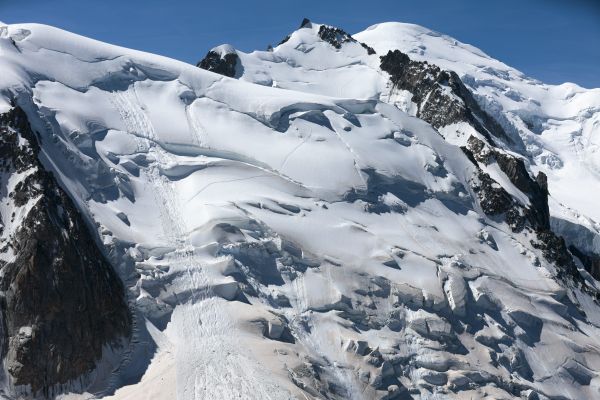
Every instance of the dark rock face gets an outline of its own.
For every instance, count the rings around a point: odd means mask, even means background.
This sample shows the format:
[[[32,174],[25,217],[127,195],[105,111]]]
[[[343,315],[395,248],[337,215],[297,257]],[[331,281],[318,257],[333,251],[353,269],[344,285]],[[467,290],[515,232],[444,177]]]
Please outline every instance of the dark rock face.
[[[312,27],[312,23],[311,22],[308,18],[304,18],[301,23],[300,25],[300,29],[305,28],[305,27],[308,28]]]
[[[131,319],[125,298],[123,285],[100,251],[72,201],[59,186],[52,174],[44,170],[38,159],[39,147],[23,111],[16,108],[0,117],[0,154],[2,189],[7,190],[9,177],[22,179],[4,200],[16,211],[10,216],[2,215],[2,225],[5,229],[2,233],[1,276],[0,280],[2,323],[2,354],[14,386],[29,385],[34,394],[46,396],[54,385],[66,383],[92,371],[102,354],[103,346],[118,345],[119,340],[130,335]]]
[[[478,169],[470,184],[478,198],[480,206],[485,214],[504,219],[514,232],[519,232],[527,227],[534,231],[536,239],[531,245],[542,251],[544,258],[558,266],[558,274],[581,286],[582,280],[563,238],[556,235],[550,228],[550,216],[548,202],[548,188],[546,175],[540,172],[535,178],[530,175],[523,159],[499,149],[493,139],[498,138],[509,144],[514,143],[497,121],[483,111],[456,73],[442,70],[438,67],[424,62],[413,61],[405,54],[396,49],[381,57],[381,70],[389,73],[391,81],[395,87],[412,93],[412,100],[418,107],[417,116],[438,129],[456,122],[465,122],[469,124],[484,137],[487,143],[473,136],[468,139],[468,144],[462,150]],[[489,165],[495,162],[514,186],[528,197],[529,205],[523,205],[514,198],[500,185],[480,168],[480,164]],[[586,254],[574,252],[590,272],[599,276],[600,264],[598,260]],[[591,293],[596,299],[598,294]]]
[[[546,175],[541,171],[535,180],[531,178],[522,159],[502,153],[496,152],[496,161],[502,170],[516,187],[528,196],[531,202],[531,206],[528,210],[528,217],[534,226],[541,230],[550,230],[550,216],[548,202],[548,197],[547,180]]]
[[[278,44],[279,45],[281,45],[285,43],[289,40],[291,36],[290,35],[286,35]]]
[[[478,182],[473,185],[474,190],[479,194],[479,198],[482,209],[487,215],[497,215],[508,212],[514,205],[512,197],[487,174],[480,170],[477,176]]]
[[[575,283],[582,283],[582,278],[577,270],[572,256],[563,238],[556,235],[550,228],[550,216],[548,202],[548,190],[546,176],[541,172],[534,180],[529,174],[523,160],[512,155],[501,152],[472,136],[468,140],[468,146],[461,149],[478,169],[477,177],[472,184],[473,190],[477,193],[480,205],[484,213],[491,216],[504,216],[504,219],[514,232],[519,232],[528,227],[534,230],[537,240],[531,242],[532,246],[541,250],[544,258],[558,266],[558,277],[567,277]],[[479,167],[478,163],[488,165],[495,161],[514,186],[529,197],[530,203],[527,207],[518,202],[501,186]],[[591,260],[582,254],[580,258],[584,264]],[[591,271],[595,270],[593,264],[585,268]],[[580,256],[571,249],[572,254]]]
[[[418,107],[417,117],[426,121],[436,128],[440,128],[456,122],[468,122],[493,145],[492,135],[511,143],[512,141],[497,122],[485,112],[481,108],[455,72],[442,70],[437,66],[424,62],[413,61],[405,54],[398,50],[394,50],[381,57],[380,69],[390,74],[392,84],[399,89],[410,91],[413,95],[412,100]]]
[[[321,39],[327,42],[337,49],[340,49],[344,43],[359,43],[366,50],[369,55],[375,54],[374,49],[363,43],[359,42],[350,35],[341,29],[324,25],[322,25],[319,30],[318,34]]]
[[[532,246],[541,250],[545,258],[560,267],[562,271],[566,272],[569,276],[573,277],[576,282],[580,282],[582,279],[576,267],[572,257],[568,250],[564,239],[558,236],[549,230],[544,231],[538,231],[537,234],[538,241],[532,242]]]
[[[418,106],[417,116],[431,124],[436,129],[458,122],[467,122],[486,139],[488,143],[471,136],[468,141],[468,148],[463,149],[472,162],[478,166],[477,162],[487,165],[495,162],[517,188],[529,197],[531,205],[526,207],[520,205],[499,185],[487,174],[479,168],[476,178],[473,183],[474,189],[478,195],[482,209],[487,215],[496,215],[505,214],[506,220],[514,231],[521,231],[528,221],[536,231],[548,231],[550,227],[550,219],[548,205],[548,192],[546,178],[542,172],[535,180],[530,176],[522,159],[496,149],[493,137],[500,138],[509,143],[512,141],[497,122],[481,109],[471,94],[456,73],[442,70],[437,66],[424,62],[412,61],[405,53],[395,50],[381,57],[381,69],[389,73],[394,87],[410,91],[413,95],[411,100]]]
[[[218,53],[214,51],[209,51],[205,57],[196,65],[200,68],[220,74],[232,78],[237,77],[237,66],[240,61],[238,55],[234,53],[225,54],[223,57]]]
[[[484,143],[478,140],[472,143],[467,147],[461,147],[468,159],[478,168],[475,177],[471,181],[471,186],[476,194],[483,212],[489,216],[504,216],[504,219],[514,232],[520,232],[525,228],[527,221],[526,216],[528,211],[511,197],[508,192],[479,167],[478,161],[482,162]],[[481,148],[477,147],[481,143]]]
[[[501,169],[515,187],[528,196],[531,205],[525,209],[525,216],[535,230],[545,231],[550,230],[550,216],[548,204],[548,195],[547,180],[545,174],[541,173],[537,176],[535,180],[530,176],[523,160],[515,156],[500,151],[487,145],[482,141],[472,136],[468,140],[468,147],[475,160],[485,165],[496,162]]]

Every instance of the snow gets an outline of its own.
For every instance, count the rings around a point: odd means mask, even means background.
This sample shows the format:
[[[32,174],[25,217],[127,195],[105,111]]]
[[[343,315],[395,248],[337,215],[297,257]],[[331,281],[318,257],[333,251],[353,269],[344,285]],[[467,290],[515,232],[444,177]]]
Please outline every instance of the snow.
[[[532,167],[536,173],[540,171],[547,173],[550,193],[561,203],[578,210],[596,221],[600,221],[600,213],[594,201],[600,191],[600,183],[598,171],[597,136],[592,134],[598,127],[600,116],[600,89],[585,89],[571,83],[554,86],[541,83],[494,59],[470,45],[461,43],[452,38],[416,25],[391,22],[372,26],[353,36],[358,40],[365,42],[382,55],[389,50],[398,49],[408,54],[412,59],[426,61],[458,73],[491,115],[513,122],[508,128],[518,134],[535,163]],[[554,208],[550,210],[554,214],[560,212]]]
[[[586,319],[573,319],[554,268],[531,243],[531,232],[513,233],[506,224],[484,216],[468,183],[476,169],[460,149],[471,132],[468,126],[446,126],[438,132],[417,117],[408,93],[392,92],[377,56],[396,48],[461,74],[490,113],[524,123],[513,128],[533,161],[531,169],[548,174],[554,216],[598,232],[598,140],[593,134],[599,122],[600,92],[568,84],[552,87],[533,80],[472,47],[415,25],[386,22],[354,36],[379,52],[370,56],[359,43],[347,42],[338,50],[317,38],[319,23],[300,29],[271,52],[244,53],[225,45],[214,49],[220,53],[237,52],[245,73],[236,81],[166,58],[108,45],[43,25],[29,24],[1,27],[0,52],[0,111],[6,110],[13,95],[28,114],[41,137],[43,162],[57,177],[97,232],[145,322],[141,328],[157,349],[148,365],[122,362],[97,396],[115,391],[113,399],[131,399],[143,392],[155,398],[258,399],[309,398],[289,377],[293,369],[313,362],[342,392],[341,398],[375,398],[375,389],[359,380],[358,365],[374,379],[379,369],[340,347],[349,340],[366,340],[372,348],[413,359],[400,383],[428,397],[427,382],[443,388],[445,380],[482,371],[556,397],[590,398],[597,394],[598,327]],[[491,362],[488,348],[466,330],[455,333],[458,318],[475,309],[489,320],[483,324],[475,314],[471,322],[482,325],[481,335],[503,341],[503,331],[516,332],[507,347],[523,351],[536,379],[529,381]],[[295,344],[265,338],[258,321],[286,320],[295,337]],[[530,202],[494,163],[484,170],[522,204]],[[541,340],[529,345],[530,338],[516,311],[538,316],[542,321]],[[592,376],[590,385],[580,384],[567,361],[574,362]],[[460,352],[427,336],[449,341],[454,334],[470,351]],[[579,293],[583,310],[597,319],[598,307]],[[128,376],[139,376],[125,387],[111,387],[111,383]],[[493,381],[482,377],[482,387],[506,395]],[[541,157],[555,154],[564,165],[558,169]],[[288,298],[290,307],[273,305],[278,294]],[[253,287],[256,293],[240,301],[244,285]],[[541,123],[541,132],[530,131],[523,121]],[[434,371],[441,364],[452,366],[452,371]],[[482,396],[483,391],[465,391],[461,395]],[[2,221],[13,210],[2,205]],[[130,343],[132,355],[141,344]],[[399,333],[390,320],[404,327]],[[373,203],[385,211],[370,210]],[[245,283],[233,278],[243,274]]]
[[[235,54],[236,52],[233,46],[228,44],[223,44],[212,49],[210,50],[220,55],[222,57],[221,58],[228,54]]]

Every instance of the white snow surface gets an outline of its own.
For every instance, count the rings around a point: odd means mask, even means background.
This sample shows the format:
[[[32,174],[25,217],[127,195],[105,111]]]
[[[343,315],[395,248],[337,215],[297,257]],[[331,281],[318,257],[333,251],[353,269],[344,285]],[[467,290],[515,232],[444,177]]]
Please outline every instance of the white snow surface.
[[[532,170],[545,172],[549,179],[549,188],[552,196],[562,205],[575,209],[596,221],[600,221],[600,213],[596,199],[600,191],[600,159],[598,130],[600,125],[600,89],[585,89],[571,82],[553,86],[535,80],[487,55],[480,50],[449,37],[416,25],[390,22],[374,25],[355,35],[356,39],[365,42],[381,54],[397,48],[415,60],[427,61],[444,69],[455,71],[469,87],[485,110],[498,119],[507,131],[519,135],[525,146],[525,152],[533,159]],[[553,214],[561,214],[558,209],[552,208]]]
[[[600,316],[598,306],[579,290],[565,288],[556,277],[556,270],[531,243],[532,233],[513,233],[505,223],[489,219],[481,210],[469,185],[475,168],[458,147],[460,140],[447,140],[426,123],[416,118],[408,96],[392,92],[386,74],[379,71],[379,57],[392,48],[459,73],[487,111],[524,142],[522,154],[529,157],[531,170],[547,172],[556,227],[581,223],[591,232],[599,232],[600,156],[598,135],[600,92],[568,84],[552,86],[535,81],[468,45],[415,25],[385,22],[353,36],[378,52],[369,56],[360,44],[350,42],[337,49],[317,38],[318,24],[299,30],[272,52],[239,53],[244,73],[237,81],[167,58],[105,44],[41,24],[0,25],[0,113],[10,109],[13,97],[24,108],[41,139],[43,164],[55,174],[104,243],[105,252],[126,283],[137,320],[136,334],[157,349],[148,363],[135,362],[141,344],[131,341],[130,353],[94,393],[81,395],[116,399],[153,398],[204,399],[305,399],[322,397],[316,390],[293,383],[291,377],[318,364],[334,398],[363,399],[382,398],[395,390],[393,386],[376,388],[376,379],[389,376],[390,364],[396,380],[416,398],[527,398],[531,391],[549,397],[576,399],[600,397]],[[528,201],[492,164],[489,174],[522,204]],[[383,355],[383,365],[348,349],[361,340]],[[294,337],[294,343],[277,340],[277,326],[286,326]],[[375,200],[367,198],[367,184],[374,175],[380,183]],[[527,324],[530,317],[541,320],[539,332]],[[378,213],[369,208],[369,200],[386,209]],[[518,365],[527,365],[531,373],[516,373]],[[587,318],[574,317],[576,307],[586,312]],[[237,51],[225,45],[219,52]],[[465,318],[465,309],[478,313]]]

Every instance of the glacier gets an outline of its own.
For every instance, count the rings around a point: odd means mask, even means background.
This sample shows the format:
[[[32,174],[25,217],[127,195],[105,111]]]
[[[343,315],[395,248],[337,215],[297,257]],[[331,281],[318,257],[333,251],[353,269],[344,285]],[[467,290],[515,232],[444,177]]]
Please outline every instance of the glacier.
[[[85,379],[48,383],[44,391],[15,383],[5,363],[0,389],[6,398],[31,397],[133,399],[142,396],[158,399],[467,399],[471,398],[580,399],[600,396],[600,314],[596,265],[600,252],[600,151],[600,89],[585,89],[569,83],[553,86],[536,81],[471,46],[414,24],[382,23],[355,34],[307,20],[272,50],[245,53],[225,44],[212,50],[201,68],[163,57],[109,45],[41,24],[0,25],[0,114],[22,108],[39,142],[39,161],[72,200],[104,255],[124,285],[133,328],[117,345],[106,347]],[[15,209],[14,200],[4,188],[0,200],[4,243],[17,227],[6,223]],[[407,74],[410,82],[382,68],[382,57]],[[0,266],[15,261],[15,253],[0,253]]]

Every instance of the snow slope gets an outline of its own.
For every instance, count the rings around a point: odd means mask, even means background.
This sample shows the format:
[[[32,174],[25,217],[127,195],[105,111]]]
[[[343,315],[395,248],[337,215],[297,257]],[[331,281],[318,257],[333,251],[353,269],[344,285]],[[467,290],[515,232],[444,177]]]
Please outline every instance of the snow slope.
[[[349,41],[337,49],[317,37],[317,23],[299,30],[272,52],[238,53],[244,70],[238,81],[169,59],[104,44],[47,26],[24,24],[0,27],[0,111],[8,110],[13,100],[26,111],[40,138],[43,164],[56,175],[100,237],[106,253],[127,284],[137,320],[128,355],[104,382],[97,383],[93,396],[126,399],[145,393],[156,398],[202,399],[375,398],[533,398],[594,398],[600,391],[599,311],[590,295],[558,277],[561,270],[534,245],[538,239],[532,229],[514,232],[503,219],[486,216],[474,187],[478,170],[453,139],[449,141],[411,111],[410,97],[393,91],[387,75],[379,69],[379,55],[393,47],[459,73],[489,111],[518,133],[533,171],[547,171],[555,216],[569,208],[593,223],[598,155],[593,144],[599,94],[570,85],[551,87],[531,80],[473,48],[409,24],[382,24],[354,36],[379,52],[371,56],[361,44]],[[497,184],[522,204],[528,198],[496,171]],[[580,195],[574,195],[569,182],[577,182]]]
[[[380,53],[393,49],[400,49],[416,60],[425,60],[458,73],[478,97],[479,101],[509,129],[519,134],[524,144],[527,154],[531,157],[533,170],[543,170],[548,176],[551,195],[559,203],[597,221],[600,220],[600,214],[595,199],[600,191],[600,156],[598,148],[598,135],[594,135],[600,123],[600,89],[587,90],[571,83],[556,86],[548,85],[527,77],[518,71],[488,56],[480,50],[445,36],[414,25],[395,23],[386,23],[373,26],[354,36],[359,40],[366,42]],[[562,218],[562,211],[556,207],[552,210],[558,218]]]
[[[554,86],[537,81],[493,58],[474,47],[447,36],[413,24],[391,22],[374,25],[352,36],[360,43],[347,43],[341,51],[332,51],[331,45],[319,38],[318,33],[322,25],[313,23],[292,33],[288,40],[276,47],[272,52],[258,51],[247,54],[229,47],[228,52],[234,52],[240,57],[243,73],[240,79],[260,84],[331,96],[379,100],[393,104],[412,115],[416,115],[416,105],[410,101],[411,93],[399,90],[390,85],[388,75],[379,69],[379,56],[397,49],[407,54],[414,60],[427,62],[457,73],[472,92],[483,109],[495,118],[515,142],[509,147],[527,157],[532,172],[542,171],[548,176],[553,224],[570,242],[578,243],[577,235],[599,235],[597,223],[600,219],[596,198],[600,190],[600,160],[598,137],[594,134],[600,125],[600,89],[585,89],[571,83]],[[473,133],[469,127],[452,125],[439,130],[449,140],[463,145],[462,139]],[[360,42],[364,43],[376,50],[377,54],[367,54]],[[579,243],[589,250],[599,253],[600,246]],[[585,226],[584,230],[571,231],[572,224]]]
[[[548,85],[527,77],[520,72],[488,56],[480,50],[449,37],[416,25],[400,23],[381,23],[352,36],[376,50],[378,54],[368,55],[358,42],[345,45],[343,51],[332,52],[330,44],[320,39],[317,34],[321,25],[313,24],[308,28],[295,31],[286,42],[279,45],[272,52],[258,51],[248,54],[228,48],[239,56],[243,67],[241,79],[260,84],[338,97],[377,99],[394,103],[407,112],[414,114],[414,107],[406,93],[394,92],[388,83],[388,77],[379,68],[379,56],[397,48],[415,60],[428,62],[458,73],[475,95],[481,105],[502,124],[506,131],[523,142],[516,145],[516,150],[530,157],[533,171],[543,171],[548,175],[551,194],[556,201],[553,213],[558,218],[566,218],[564,207],[571,208],[596,221],[600,220],[600,215],[594,198],[600,189],[600,160],[597,139],[593,134],[600,124],[600,89],[587,90],[569,82],[558,86]]]

